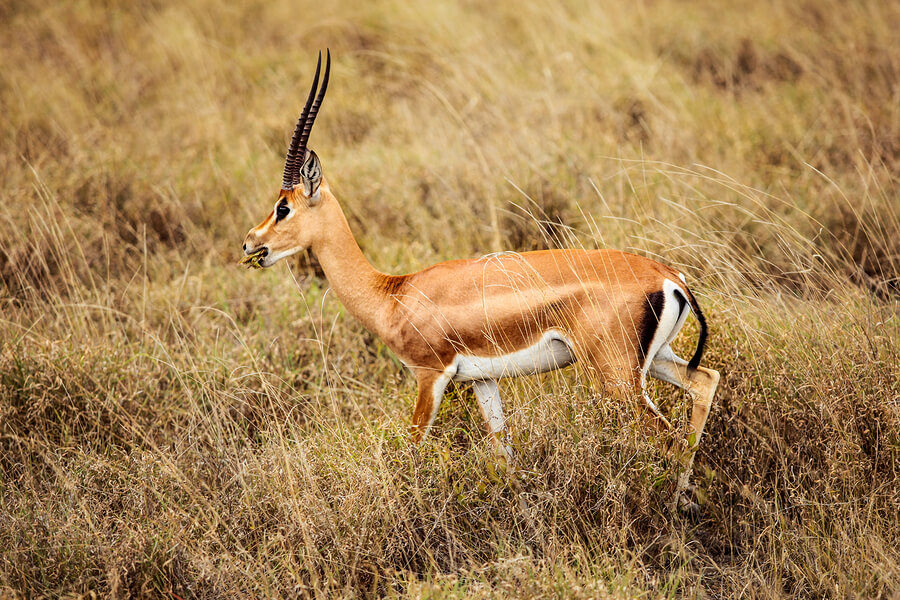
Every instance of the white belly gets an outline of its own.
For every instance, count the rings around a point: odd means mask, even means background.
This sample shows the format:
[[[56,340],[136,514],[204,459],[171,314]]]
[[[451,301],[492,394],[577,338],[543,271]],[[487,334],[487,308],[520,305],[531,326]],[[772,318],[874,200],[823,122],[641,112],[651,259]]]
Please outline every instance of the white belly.
[[[455,381],[473,381],[527,375],[545,372],[564,367],[575,362],[575,356],[567,339],[558,331],[549,331],[543,335],[537,343],[527,348],[506,355],[491,357],[485,357],[458,355],[448,371],[455,367],[455,372],[452,378]]]

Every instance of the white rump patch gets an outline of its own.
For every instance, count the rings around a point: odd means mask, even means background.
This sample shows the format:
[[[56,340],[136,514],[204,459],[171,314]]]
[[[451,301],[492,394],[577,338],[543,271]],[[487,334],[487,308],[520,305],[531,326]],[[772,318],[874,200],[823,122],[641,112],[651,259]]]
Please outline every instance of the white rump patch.
[[[646,375],[655,356],[670,344],[682,327],[690,310],[681,310],[683,297],[683,293],[678,285],[669,279],[663,282],[664,303],[662,312],[659,316],[658,325],[647,351],[642,369],[642,379],[641,383],[643,388]],[[684,275],[678,274],[682,280]]]

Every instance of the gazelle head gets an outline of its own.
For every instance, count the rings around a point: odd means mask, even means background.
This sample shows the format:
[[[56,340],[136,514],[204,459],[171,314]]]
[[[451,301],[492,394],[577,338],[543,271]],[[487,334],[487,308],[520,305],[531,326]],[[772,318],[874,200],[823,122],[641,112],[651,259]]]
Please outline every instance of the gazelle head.
[[[328,51],[321,89],[317,91],[321,66],[321,52],[319,56],[315,77],[304,108],[295,128],[285,161],[282,186],[272,211],[261,223],[248,232],[243,245],[245,256],[244,262],[249,262],[252,266],[269,267],[281,259],[306,249],[312,245],[316,232],[320,230],[318,206],[328,188],[323,179],[321,164],[315,152],[307,148],[307,141],[327,88],[330,70],[330,51]]]

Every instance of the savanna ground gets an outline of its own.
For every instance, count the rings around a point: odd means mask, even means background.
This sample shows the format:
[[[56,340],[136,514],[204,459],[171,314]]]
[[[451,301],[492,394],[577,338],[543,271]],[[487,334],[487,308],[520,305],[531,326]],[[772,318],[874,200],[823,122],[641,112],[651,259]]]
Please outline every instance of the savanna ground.
[[[31,2],[4,0],[0,13],[0,597],[80,596],[253,597],[392,595],[412,597],[899,597],[900,593],[900,180],[900,3],[879,1],[739,2],[328,2]],[[724,375],[695,467],[698,523],[668,513],[673,464],[628,409],[595,394],[577,368],[504,385],[521,470],[519,495],[495,464],[471,391],[460,385],[445,402],[430,439],[417,449],[406,443],[415,384],[387,349],[344,312],[310,256],[258,273],[236,267],[243,234],[270,211],[279,186],[284,153],[321,48],[335,56],[330,89],[311,141],[368,257],[380,269],[398,274],[451,258],[556,246],[617,247],[657,258],[686,272],[712,325],[705,363]],[[655,383],[651,395],[682,428],[686,399],[671,387]],[[696,322],[690,319],[677,348],[689,356],[696,341]]]

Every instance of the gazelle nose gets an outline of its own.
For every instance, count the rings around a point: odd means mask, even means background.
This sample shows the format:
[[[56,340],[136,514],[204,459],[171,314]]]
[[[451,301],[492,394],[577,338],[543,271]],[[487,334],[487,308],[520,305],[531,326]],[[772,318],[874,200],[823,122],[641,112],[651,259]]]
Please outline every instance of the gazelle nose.
[[[245,253],[247,249],[247,245],[245,242],[242,247],[244,251]]]

